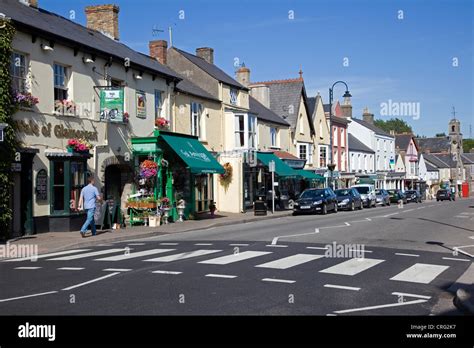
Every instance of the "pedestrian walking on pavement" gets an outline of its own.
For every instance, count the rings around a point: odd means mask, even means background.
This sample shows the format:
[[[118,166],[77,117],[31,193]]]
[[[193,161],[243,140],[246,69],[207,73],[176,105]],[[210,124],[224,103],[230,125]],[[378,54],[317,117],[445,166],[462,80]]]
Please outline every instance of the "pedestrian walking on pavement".
[[[79,210],[85,210],[87,214],[87,218],[80,231],[82,237],[85,237],[85,234],[90,226],[93,237],[96,235],[96,230],[94,217],[96,208],[96,202],[101,201],[101,197],[98,190],[94,185],[95,181],[93,176],[91,174],[88,179],[89,184],[82,189],[81,191],[79,203]]]

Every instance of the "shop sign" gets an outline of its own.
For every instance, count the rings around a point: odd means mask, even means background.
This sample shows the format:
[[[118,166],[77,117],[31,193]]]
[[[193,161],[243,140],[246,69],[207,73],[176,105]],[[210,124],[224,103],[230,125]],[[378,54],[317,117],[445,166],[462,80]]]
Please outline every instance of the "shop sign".
[[[139,152],[155,152],[156,150],[156,144],[154,143],[143,143],[139,144],[133,144],[133,150]]]
[[[100,90],[100,121],[117,122],[123,122],[124,104],[124,88],[104,88]]]
[[[42,126],[39,125],[31,119],[27,121],[25,120],[16,120],[15,125],[18,133],[22,133],[27,135],[39,137],[41,135],[46,138],[50,138],[53,134],[57,138],[62,139],[81,138],[90,141],[98,141],[98,133],[94,131],[77,130],[72,128],[68,128],[60,124],[53,127],[51,123],[48,123]]]
[[[36,177],[36,196],[38,201],[42,201],[47,200],[47,184],[48,178],[47,173],[45,169],[41,169],[38,173]]]
[[[136,116],[140,118],[146,118],[146,96],[145,92],[141,91],[136,91]]]
[[[180,152],[181,154],[187,158],[193,159],[195,160],[199,160],[207,163],[211,161],[211,160],[206,153],[199,152],[195,152],[181,149]]]

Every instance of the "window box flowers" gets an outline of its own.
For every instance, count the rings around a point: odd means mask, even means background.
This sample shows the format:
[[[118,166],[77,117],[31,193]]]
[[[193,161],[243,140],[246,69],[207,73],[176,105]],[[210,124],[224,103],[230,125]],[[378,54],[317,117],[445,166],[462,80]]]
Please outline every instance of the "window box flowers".
[[[13,101],[16,107],[32,108],[34,106],[39,103],[39,98],[35,97],[30,93],[23,93],[16,91],[13,94]]]
[[[155,177],[157,174],[157,170],[158,166],[157,163],[151,160],[144,160],[140,165],[140,177],[144,178],[145,179],[149,179]]]
[[[73,153],[73,152],[84,153],[88,153],[92,146],[89,142],[83,139],[69,139],[67,144],[67,148],[68,152]]]
[[[162,117],[160,117],[155,120],[155,127],[159,129],[160,130],[169,130],[170,126],[169,122],[166,118]]]

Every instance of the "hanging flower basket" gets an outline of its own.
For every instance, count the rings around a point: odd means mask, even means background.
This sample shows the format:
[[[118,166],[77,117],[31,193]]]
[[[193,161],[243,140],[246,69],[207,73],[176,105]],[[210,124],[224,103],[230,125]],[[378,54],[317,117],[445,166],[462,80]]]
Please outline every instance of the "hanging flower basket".
[[[144,160],[140,165],[140,177],[144,178],[145,179],[149,179],[155,177],[157,174],[157,170],[158,166],[157,163],[151,160]]]
[[[169,130],[170,127],[169,122],[168,120],[163,117],[160,117],[155,120],[155,126],[160,130]]]
[[[232,165],[228,162],[223,165],[225,172],[219,176],[220,182],[223,186],[228,187],[230,183],[232,180],[233,169]]]

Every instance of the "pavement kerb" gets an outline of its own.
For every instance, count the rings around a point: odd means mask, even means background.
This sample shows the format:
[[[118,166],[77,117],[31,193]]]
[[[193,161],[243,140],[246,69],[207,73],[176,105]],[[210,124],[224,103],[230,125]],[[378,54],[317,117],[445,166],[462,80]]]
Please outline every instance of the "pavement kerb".
[[[116,236],[106,239],[87,241],[87,240],[60,246],[55,248],[47,248],[41,253],[47,253],[60,251],[74,248],[95,246],[96,245],[117,242],[134,239],[139,239],[159,236],[162,235],[167,235],[184,233],[199,230],[204,230],[216,227],[225,226],[236,225],[251,222],[284,217],[293,215],[291,211],[290,211],[276,215],[271,215],[254,217],[228,221],[216,222],[205,226],[193,227],[177,230],[179,231],[161,231],[157,230],[144,233],[139,233],[136,235]],[[20,238],[13,241],[20,241],[23,239]],[[121,232],[113,232],[117,234]]]

